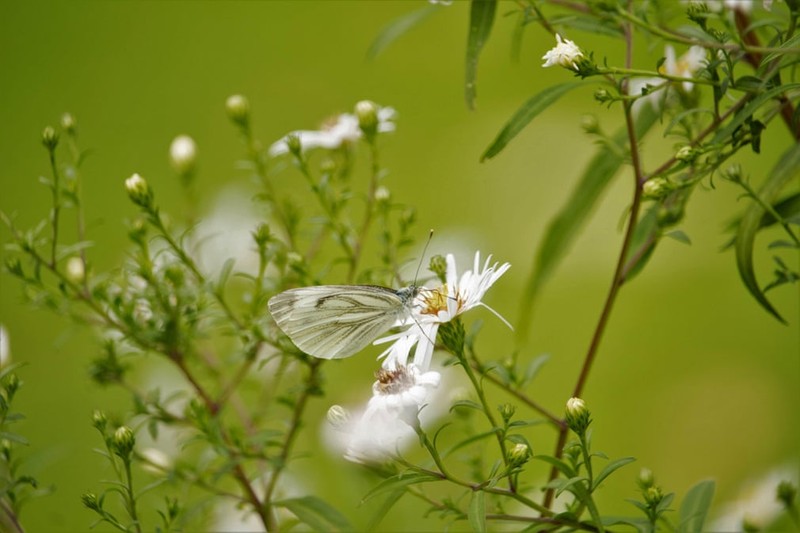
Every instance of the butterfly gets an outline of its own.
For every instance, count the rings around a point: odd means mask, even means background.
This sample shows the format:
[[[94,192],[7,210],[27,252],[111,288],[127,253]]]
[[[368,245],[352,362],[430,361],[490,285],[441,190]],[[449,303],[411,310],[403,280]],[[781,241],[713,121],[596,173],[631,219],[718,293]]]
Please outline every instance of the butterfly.
[[[301,350],[315,357],[326,359],[344,358],[354,354],[366,347],[377,337],[398,322],[406,319],[410,316],[414,300],[422,289],[413,285],[396,290],[376,285],[322,285],[290,289],[273,296],[268,303],[270,313],[279,327],[292,341]]]

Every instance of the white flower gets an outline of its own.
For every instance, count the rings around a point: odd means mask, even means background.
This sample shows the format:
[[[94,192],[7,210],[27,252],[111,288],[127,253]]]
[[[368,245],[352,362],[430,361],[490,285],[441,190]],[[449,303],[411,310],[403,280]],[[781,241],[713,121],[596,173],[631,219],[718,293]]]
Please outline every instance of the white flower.
[[[728,502],[720,506],[720,515],[708,526],[708,531],[742,531],[743,520],[764,530],[784,512],[784,508],[777,498],[777,487],[781,481],[788,481],[796,485],[798,484],[798,463],[791,462],[786,464],[778,466],[767,472],[757,479],[751,479],[744,483],[734,501]]]
[[[542,57],[546,62],[541,66],[548,67],[556,65],[571,69],[578,70],[577,60],[585,55],[573,41],[567,39],[563,40],[560,34],[556,34],[557,45],[549,51]]]
[[[496,262],[490,266],[491,254],[481,266],[480,252],[476,252],[472,270],[467,270],[459,277],[457,271],[455,259],[451,253],[446,256],[446,284],[434,289],[423,289],[417,298],[411,318],[414,324],[406,331],[376,340],[375,344],[396,340],[395,344],[383,353],[386,357],[383,367],[389,369],[405,365],[411,348],[417,343],[413,364],[425,372],[430,366],[435,339],[440,324],[448,322],[457,316],[477,306],[486,307],[507,325],[511,327],[499,314],[481,301],[486,292],[510,267],[509,263],[500,264]]]
[[[300,130],[291,132],[273,144],[269,149],[269,156],[274,157],[290,152],[288,139],[291,135],[299,141],[302,152],[317,148],[333,150],[358,140],[363,136],[358,117],[354,114],[344,113],[339,115],[329,122],[323,125],[320,130]],[[395,130],[394,120],[396,113],[393,108],[377,106],[377,133],[391,132]]]
[[[169,151],[170,161],[175,171],[181,174],[187,174],[193,170],[195,164],[197,149],[195,141],[189,135],[179,135],[171,143]]]
[[[685,53],[676,60],[674,48],[668,45],[665,48],[665,61],[662,67],[664,73],[673,76],[687,78],[693,77],[703,66],[706,61],[706,51],[703,47],[697,46],[693,46]],[[684,81],[682,84],[683,89],[687,92],[691,91],[694,85],[691,81]]]
[[[83,260],[77,256],[72,256],[67,261],[65,271],[67,278],[74,283],[79,283],[83,281],[85,276],[85,270]]]
[[[0,323],[0,368],[3,368],[7,366],[11,363],[11,355],[9,338],[7,329]]]
[[[330,409],[328,419],[336,433],[333,446],[344,452],[345,459],[360,463],[381,461],[394,455],[414,441],[416,434],[412,426],[419,423],[420,409],[429,404],[438,403],[435,394],[441,381],[441,374],[436,371],[421,372],[415,365],[408,365],[391,370],[383,369],[377,373],[377,380],[373,385],[373,394],[362,414],[351,414],[337,405]]]

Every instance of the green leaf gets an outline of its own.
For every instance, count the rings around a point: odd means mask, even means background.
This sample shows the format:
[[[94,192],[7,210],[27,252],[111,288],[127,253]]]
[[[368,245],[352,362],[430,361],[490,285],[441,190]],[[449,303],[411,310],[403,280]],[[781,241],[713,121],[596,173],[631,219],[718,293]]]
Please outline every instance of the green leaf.
[[[693,533],[703,531],[703,525],[712,501],[715,489],[715,482],[712,480],[704,480],[690,488],[683,500],[680,509],[680,523],[678,529],[679,533]]]
[[[766,66],[779,56],[785,56],[788,58],[797,58],[793,52],[788,54],[782,50],[777,50],[764,57],[761,63],[762,66]],[[783,49],[796,47],[800,42],[800,33],[796,33],[792,37],[780,45],[778,48]]]
[[[784,324],[786,322],[768,300],[760,288],[756,279],[753,262],[753,250],[755,238],[766,210],[760,203],[754,201],[743,217],[736,234],[735,250],[737,267],[741,278],[747,289],[763,308]],[[772,204],[782,188],[800,173],[800,144],[796,144],[785,152],[757,194],[761,201],[767,204]]]
[[[367,53],[367,60],[373,60],[385,50],[386,48],[400,37],[418,25],[439,9],[439,5],[430,5],[399,17],[392,21],[382,29],[371,45]]]
[[[572,81],[549,87],[529,99],[516,111],[481,157],[481,162],[494,157],[502,151],[508,143],[522,131],[535,117],[568,92],[585,84],[584,83]]]
[[[431,475],[426,473],[408,472],[404,472],[386,479],[381,482],[366,494],[362,499],[362,503],[378,495],[386,492],[400,489],[411,485],[429,482],[442,481],[441,477]]]
[[[406,493],[406,492],[403,488],[390,493],[371,518],[366,528],[367,531],[371,531],[375,529],[389,511]]]
[[[594,478],[592,491],[596,490],[599,486],[601,482],[607,478],[611,474],[618,469],[637,460],[632,457],[624,457],[611,462],[605,466],[601,472]]]
[[[468,519],[473,531],[480,532],[486,532],[486,526],[485,493],[480,490],[476,491],[473,491],[468,511]]]
[[[282,500],[274,502],[275,506],[283,507],[289,510],[301,521],[315,530],[324,532],[332,529],[343,531],[350,531],[354,530],[353,525],[341,513],[324,501],[319,498],[312,496]]]
[[[673,239],[684,244],[691,245],[691,240],[688,235],[684,232],[680,230],[674,230],[663,235]]]
[[[521,383],[521,386],[525,386],[533,381],[538,373],[544,365],[550,358],[550,354],[543,354],[539,356],[530,361],[530,362],[526,368],[525,374]]]
[[[624,282],[628,282],[642,270],[652,256],[660,236],[661,229],[658,222],[658,212],[660,208],[660,204],[653,204],[639,219],[633,235],[630,247],[627,254],[624,275]]]
[[[235,262],[235,258],[230,258],[225,261],[222,267],[218,278],[217,285],[217,291],[223,291],[233,269]]]
[[[466,62],[465,97],[469,109],[475,109],[477,67],[479,55],[491,31],[497,7],[497,0],[471,0]]]
[[[557,215],[549,224],[544,237],[536,252],[535,265],[529,277],[521,303],[521,311],[517,329],[521,339],[526,337],[534,303],[543,284],[547,281],[567,252],[609,183],[625,161],[626,156],[627,136],[626,130],[622,129],[613,136],[613,148],[603,146],[590,161],[583,175],[565,204]],[[635,129],[637,138],[641,139],[648,130],[656,123],[658,116],[651,106],[642,106],[636,121]]]
[[[732,135],[734,131],[753,115],[756,110],[767,101],[783,93],[800,88],[800,83],[792,83],[778,86],[765,92],[760,94],[754,98],[746,105],[736,113],[733,119],[723,127],[718,130],[711,142],[711,144],[723,142]]]
[[[576,473],[570,465],[565,462],[558,459],[554,457],[546,455],[534,455],[533,458],[539,460],[543,461],[553,466],[568,478],[572,478],[576,476]]]
[[[800,191],[782,199],[772,204],[772,210],[779,215],[785,221],[789,222],[794,220],[800,216]],[[764,214],[759,222],[758,230],[774,225],[779,222],[771,213],[765,210]],[[730,223],[726,229],[728,231],[736,231],[741,223],[741,217]],[[723,245],[722,250],[727,249],[735,244],[735,236],[730,241]]]

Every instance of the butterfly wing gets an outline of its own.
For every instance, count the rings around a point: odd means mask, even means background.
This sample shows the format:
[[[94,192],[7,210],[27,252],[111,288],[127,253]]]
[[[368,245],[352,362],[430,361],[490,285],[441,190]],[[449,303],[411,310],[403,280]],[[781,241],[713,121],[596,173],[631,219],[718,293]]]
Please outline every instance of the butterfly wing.
[[[328,285],[298,288],[285,291],[269,299],[269,309],[278,326],[301,350],[313,356],[328,359],[348,357],[366,347],[379,335],[391,327],[395,321],[408,313],[410,299],[400,296],[397,291],[383,287],[366,285]]]

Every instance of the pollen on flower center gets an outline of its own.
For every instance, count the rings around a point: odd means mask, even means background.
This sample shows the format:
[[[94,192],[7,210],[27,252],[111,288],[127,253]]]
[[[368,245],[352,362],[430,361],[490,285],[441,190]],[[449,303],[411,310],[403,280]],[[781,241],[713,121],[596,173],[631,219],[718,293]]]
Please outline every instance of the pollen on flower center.
[[[420,312],[423,314],[438,316],[439,312],[448,310],[448,298],[452,298],[448,294],[448,289],[446,284],[438,288],[427,290],[422,293],[422,297],[424,304]],[[457,296],[458,309],[461,309],[461,299]]]
[[[415,377],[405,366],[401,366],[394,370],[382,369],[376,373],[377,385],[377,390],[382,394],[388,395],[400,393],[412,387],[415,383]]]

